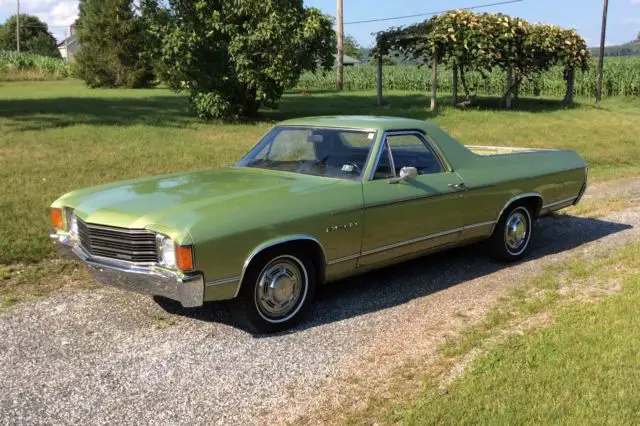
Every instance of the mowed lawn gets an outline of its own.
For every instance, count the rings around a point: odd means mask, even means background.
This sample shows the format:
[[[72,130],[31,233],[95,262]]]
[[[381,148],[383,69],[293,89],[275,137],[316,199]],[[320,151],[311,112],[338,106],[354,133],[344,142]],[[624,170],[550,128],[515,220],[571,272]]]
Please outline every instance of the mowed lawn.
[[[592,179],[607,179],[640,174],[640,101],[614,99],[605,102],[597,109],[589,101],[567,110],[552,100],[522,100],[517,111],[502,111],[493,109],[496,99],[479,100],[481,106],[461,111],[446,106],[433,115],[427,110],[428,98],[423,94],[396,92],[386,93],[387,107],[374,107],[374,94],[369,92],[287,94],[276,111],[264,111],[259,121],[239,124],[202,123],[189,112],[187,99],[164,89],[134,90],[114,90],[88,89],[78,80],[49,82],[13,82],[0,85],[0,263],[33,262],[51,256],[47,207],[59,195],[80,187],[146,175],[221,167],[232,164],[278,120],[295,116],[333,114],[371,114],[401,116],[433,120],[466,144],[504,145],[575,149],[590,162]]]
[[[522,323],[536,324],[534,314],[551,324],[540,323],[541,330],[531,329],[520,333],[507,330],[510,324],[507,318],[484,338],[487,349],[471,364],[459,379],[446,386],[446,393],[437,382],[427,380],[422,393],[416,400],[408,402],[400,400],[396,406],[387,408],[386,422],[412,425],[451,424],[564,424],[571,425],[600,424],[640,425],[640,316],[637,311],[640,300],[640,245],[636,242],[610,253],[600,253],[598,257],[576,258],[548,267],[546,271],[515,291],[484,320],[489,325],[492,317],[511,318],[520,316]],[[482,342],[476,342],[475,348],[482,348]]]

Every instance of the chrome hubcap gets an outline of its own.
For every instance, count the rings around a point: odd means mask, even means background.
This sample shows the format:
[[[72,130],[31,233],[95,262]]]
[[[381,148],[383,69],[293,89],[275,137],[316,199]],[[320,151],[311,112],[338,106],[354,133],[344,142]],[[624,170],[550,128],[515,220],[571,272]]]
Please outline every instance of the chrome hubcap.
[[[301,300],[306,283],[306,277],[298,264],[294,260],[287,258],[277,258],[268,264],[263,270],[258,279],[255,296],[257,306],[263,315],[271,319],[280,319],[292,313],[298,306]]]
[[[526,242],[528,234],[528,221],[526,217],[523,213],[518,211],[513,213],[508,219],[505,230],[505,243],[510,252],[517,252],[522,249]]]

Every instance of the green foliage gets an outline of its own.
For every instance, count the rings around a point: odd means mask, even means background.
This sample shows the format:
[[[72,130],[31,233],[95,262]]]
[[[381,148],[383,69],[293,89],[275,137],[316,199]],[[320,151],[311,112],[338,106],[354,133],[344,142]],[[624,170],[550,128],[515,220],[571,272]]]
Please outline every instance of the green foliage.
[[[328,70],[333,65],[336,43],[331,19],[314,8],[305,8],[301,0],[266,1],[258,0],[239,0],[232,2],[222,2],[210,0],[169,0],[166,8],[160,7],[156,0],[148,0],[143,3],[143,14],[150,23],[150,32],[157,38],[163,65],[163,77],[172,89],[189,92],[191,105],[200,118],[233,118],[255,115],[260,105],[273,105],[282,95],[285,88],[295,85],[304,70],[315,70],[319,65]]]
[[[78,26],[79,49],[76,56],[77,62],[77,75],[91,87],[123,87],[138,88],[152,85],[154,78],[150,62],[145,50],[145,29],[142,20],[135,16],[133,12],[133,0],[80,0]]]
[[[605,62],[603,92],[604,96],[609,97],[617,96],[640,97],[640,58],[631,57],[629,58],[606,58]],[[418,92],[430,91],[431,86],[429,69],[413,65],[396,65],[383,68],[383,90],[402,90]],[[527,96],[561,97],[565,94],[566,86],[563,66],[555,66],[546,71],[524,80],[520,87],[520,95]],[[468,85],[479,95],[500,95],[504,94],[505,74],[502,70],[494,69],[489,73],[471,72],[466,75]],[[376,90],[376,70],[374,66],[363,65],[356,67],[346,67],[344,73],[344,87],[346,91]],[[335,75],[331,73],[308,73],[302,75],[296,87],[305,91],[320,90],[333,90],[335,86]],[[575,95],[581,97],[591,97],[595,95],[596,73],[595,59],[591,59],[591,65],[587,71],[575,73]],[[448,65],[438,73],[438,86],[441,91],[451,93],[453,87],[452,72]]]
[[[162,40],[160,34],[156,33],[156,29],[168,28],[172,18],[167,8],[159,8],[157,0],[141,0],[139,3],[139,13],[140,24],[143,28],[143,44],[145,47],[143,53],[144,60],[150,64],[157,79],[157,80],[170,83],[169,72],[162,57]]]
[[[354,37],[350,35],[345,35],[343,43],[344,50],[344,54],[356,59],[361,60],[363,59],[363,48],[359,44]]]
[[[576,69],[585,71],[589,64],[590,55],[585,42],[575,31],[544,24],[531,24],[523,19],[500,14],[489,13],[479,14],[469,11],[454,11],[435,16],[419,24],[403,28],[393,28],[378,34],[376,52],[386,56],[392,51],[397,51],[426,63],[432,62],[443,63],[460,70],[463,84],[467,90],[465,73],[476,71],[483,75],[497,68],[509,73],[513,73],[514,79],[506,90],[505,97],[515,93],[525,78],[532,78],[556,65],[564,67],[566,80],[572,79]]]
[[[382,58],[382,62],[383,66],[392,66],[396,65],[396,62],[391,57],[387,56],[383,56]],[[377,66],[377,57],[375,56],[371,56],[369,61],[369,65],[373,66]],[[305,78],[304,77],[306,74],[301,77],[301,78]]]
[[[0,80],[17,75],[21,75],[25,73],[35,73],[38,79],[57,79],[70,77],[72,73],[71,65],[59,58],[55,58],[28,53],[20,53],[8,51],[0,51]]]
[[[21,52],[27,52],[39,55],[60,58],[60,53],[58,49],[56,40],[48,30],[48,26],[36,16],[20,14],[20,48]],[[13,15],[6,20],[4,24],[0,27],[0,51],[16,51],[17,47],[16,38],[16,16]]]

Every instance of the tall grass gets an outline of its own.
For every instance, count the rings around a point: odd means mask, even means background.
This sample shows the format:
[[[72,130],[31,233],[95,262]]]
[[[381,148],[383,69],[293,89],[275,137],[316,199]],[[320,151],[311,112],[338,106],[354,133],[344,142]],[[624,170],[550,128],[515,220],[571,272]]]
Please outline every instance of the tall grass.
[[[0,80],[45,80],[66,78],[72,76],[72,65],[59,58],[55,58],[29,53],[5,51],[0,51]]]
[[[628,58],[606,58],[605,63],[603,93],[606,97],[620,96],[635,97],[640,96],[640,57],[630,57]],[[388,90],[428,91],[431,87],[431,68],[411,65],[383,66],[383,89]],[[566,84],[563,78],[562,68],[557,67],[545,73],[525,80],[521,88],[521,94],[525,96],[537,96],[562,97],[566,90]],[[350,91],[376,90],[376,70],[374,66],[363,65],[345,68],[344,88]],[[482,95],[501,95],[505,89],[506,76],[502,71],[495,70],[485,79],[478,73],[469,73],[466,78],[473,92]],[[335,75],[331,73],[304,73],[296,88],[303,90],[332,90],[335,86]],[[591,97],[595,92],[597,67],[594,60],[589,72],[576,72],[575,95],[579,97]],[[438,79],[439,90],[451,93],[453,86],[452,71],[441,66]],[[459,90],[462,94],[462,85]]]

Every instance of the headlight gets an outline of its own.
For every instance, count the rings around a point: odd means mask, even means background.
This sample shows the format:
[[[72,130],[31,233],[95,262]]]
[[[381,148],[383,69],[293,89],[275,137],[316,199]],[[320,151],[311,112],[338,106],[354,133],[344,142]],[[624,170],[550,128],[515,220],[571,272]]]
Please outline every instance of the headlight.
[[[176,264],[175,245],[172,239],[168,237],[161,235],[157,235],[156,240],[159,257],[159,261],[161,265],[170,268],[175,268]]]
[[[71,212],[68,216],[68,222],[69,234],[73,237],[78,237],[78,224],[77,219],[75,214],[72,210]]]

